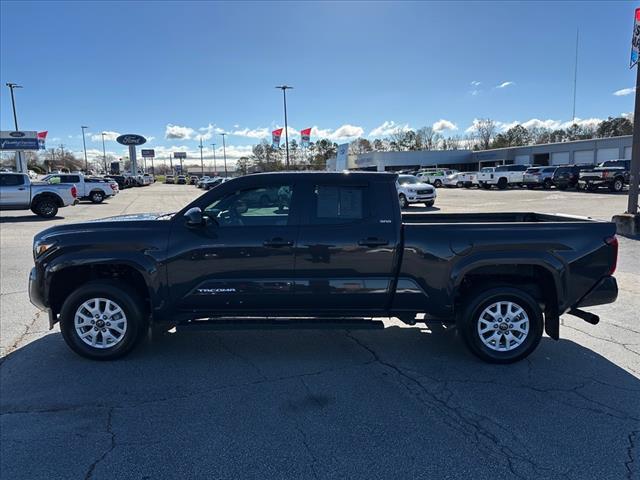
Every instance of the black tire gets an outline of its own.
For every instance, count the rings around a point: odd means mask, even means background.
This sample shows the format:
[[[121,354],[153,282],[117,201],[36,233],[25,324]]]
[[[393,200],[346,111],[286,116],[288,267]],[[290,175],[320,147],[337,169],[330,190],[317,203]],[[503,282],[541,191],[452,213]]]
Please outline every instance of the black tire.
[[[433,182],[434,187],[439,188],[443,186],[441,185],[443,185],[441,180],[437,179]]]
[[[534,185],[530,184],[527,184],[526,187],[528,189],[534,189]]]
[[[542,312],[536,301],[527,293],[519,289],[506,286],[497,286],[474,294],[465,302],[466,306],[458,319],[458,326],[462,337],[471,352],[486,362],[504,364],[516,362],[528,356],[539,344],[542,334],[544,325]],[[510,350],[497,350],[486,345],[482,339],[479,331],[479,325],[482,325],[480,318],[485,310],[497,302],[512,302],[522,308],[528,318],[528,332],[521,343]],[[506,321],[506,314],[503,322],[494,324],[499,326],[496,331],[502,332],[502,324],[507,323],[508,334],[497,341],[499,345],[507,345],[508,338],[516,338],[512,335],[519,335],[519,332],[512,333],[509,327],[512,323]],[[491,335],[492,329],[485,334]],[[489,317],[485,315],[483,322]]]
[[[56,216],[58,212],[58,204],[55,198],[49,197],[45,197],[38,199],[32,207],[32,212],[39,216],[43,218],[52,218]]]
[[[400,194],[399,197],[400,208],[403,209],[405,209],[409,207],[409,203],[405,195],[404,194]]]
[[[595,184],[587,183],[585,187],[585,189],[589,192],[595,192],[598,188]]]
[[[482,183],[481,185],[483,189],[487,190],[491,188],[491,185],[490,185],[486,183]]]
[[[552,185],[551,180],[547,179],[545,179],[543,183],[543,188],[547,190],[551,189]]]
[[[118,283],[108,280],[98,280],[89,282],[72,292],[65,301],[62,307],[60,317],[60,326],[63,337],[68,346],[75,352],[84,357],[96,360],[112,360],[123,356],[130,352],[137,343],[144,335],[147,328],[142,300],[131,288],[124,290]],[[101,348],[91,346],[81,339],[75,327],[74,322],[77,310],[86,301],[94,298],[109,299],[120,307],[126,317],[126,327],[124,332],[114,345]],[[95,335],[101,335],[99,330]],[[88,333],[93,329],[89,327]]]
[[[463,182],[457,182],[456,184],[456,188],[462,188],[464,186]]]
[[[97,204],[102,203],[105,197],[103,192],[99,191],[92,191],[90,195],[90,199],[92,203],[96,203]]]
[[[609,186],[610,191],[615,192],[620,192],[623,190],[624,186],[624,182],[622,178],[615,178],[614,180]]]
[[[425,202],[425,206],[429,208],[434,206],[435,201],[433,200]]]
[[[566,184],[560,184],[556,186],[559,190],[563,190],[563,191],[568,189],[568,185]]]
[[[507,188],[508,187],[508,183],[507,179],[503,177],[499,179],[497,185],[498,189],[503,190]]]

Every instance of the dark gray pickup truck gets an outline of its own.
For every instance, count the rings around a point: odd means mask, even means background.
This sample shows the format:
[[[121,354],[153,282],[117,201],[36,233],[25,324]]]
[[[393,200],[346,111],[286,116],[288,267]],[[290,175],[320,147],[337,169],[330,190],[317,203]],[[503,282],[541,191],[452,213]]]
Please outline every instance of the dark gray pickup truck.
[[[581,308],[616,301],[617,287],[613,274],[616,266],[617,246],[614,224],[575,217],[533,213],[457,214],[401,213],[393,173],[283,173],[250,175],[226,182],[206,193],[177,213],[128,215],[85,223],[54,226],[36,235],[34,242],[35,266],[30,275],[30,301],[49,312],[51,327],[59,320],[65,341],[77,353],[95,359],[111,359],[129,352],[147,330],[200,326],[209,328],[301,326],[351,328],[378,323],[358,320],[373,317],[397,317],[410,325],[422,320],[455,323],[471,351],[488,362],[507,363],[524,358],[536,348],[544,330],[555,340],[559,335],[559,316],[568,312],[596,325],[598,317]]]

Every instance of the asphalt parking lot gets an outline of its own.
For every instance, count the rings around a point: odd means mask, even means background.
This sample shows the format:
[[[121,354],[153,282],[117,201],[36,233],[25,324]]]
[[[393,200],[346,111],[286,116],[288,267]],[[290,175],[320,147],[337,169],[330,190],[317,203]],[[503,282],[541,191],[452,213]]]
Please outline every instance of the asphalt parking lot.
[[[178,332],[148,341],[121,361],[102,363],[84,360],[67,349],[57,327],[49,332],[46,318],[29,303],[25,284],[32,264],[32,235],[51,225],[135,212],[177,210],[202,192],[192,186],[157,184],[125,191],[100,205],[86,203],[60,210],[59,218],[44,221],[26,212],[2,212],[0,216],[1,335],[0,394],[0,477],[10,479],[304,478],[638,479],[640,474],[640,240],[621,238],[617,275],[620,291],[617,303],[590,309],[602,317],[595,327],[571,316],[563,316],[560,342],[544,337],[539,348],[526,361],[506,366],[485,365],[466,351],[453,328],[402,325],[390,319],[381,331],[266,331]],[[434,212],[500,211],[558,212],[607,219],[626,208],[625,195],[551,191],[440,189]]]

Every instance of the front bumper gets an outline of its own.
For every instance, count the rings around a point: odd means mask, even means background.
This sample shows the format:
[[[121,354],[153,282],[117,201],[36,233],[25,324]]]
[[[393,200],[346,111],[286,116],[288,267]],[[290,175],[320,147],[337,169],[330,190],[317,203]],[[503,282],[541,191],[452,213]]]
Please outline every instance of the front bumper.
[[[47,306],[45,303],[43,294],[42,285],[38,278],[37,273],[36,267],[33,267],[30,272],[29,276],[28,285],[29,298],[31,303],[38,308],[42,310],[46,310]]]
[[[579,308],[612,303],[617,299],[618,293],[617,280],[612,276],[605,276],[596,285],[573,306],[573,308]]]

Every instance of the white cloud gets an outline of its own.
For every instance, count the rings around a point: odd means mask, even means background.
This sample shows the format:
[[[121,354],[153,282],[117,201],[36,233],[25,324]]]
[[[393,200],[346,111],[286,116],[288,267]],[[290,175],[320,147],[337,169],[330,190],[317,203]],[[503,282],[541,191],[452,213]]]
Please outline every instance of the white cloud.
[[[619,115],[623,118],[629,119],[627,120],[633,121],[633,116],[634,116],[633,112],[624,112]]]
[[[470,85],[471,85],[475,87],[479,86],[483,83],[479,81],[474,81],[476,80],[472,81],[471,80]]]
[[[268,137],[270,133],[269,129],[265,127],[265,128],[261,127],[253,129],[246,128],[240,129],[239,126],[235,126],[236,130],[229,132],[230,135],[245,137],[249,138],[260,139]],[[289,127],[289,132],[291,135],[291,127]]]
[[[471,90],[470,93],[472,96],[476,96],[482,91],[475,89],[473,90]]]
[[[397,124],[393,121],[386,121],[381,125],[380,125],[369,132],[368,137],[384,137],[400,131],[406,131],[411,129],[408,124],[401,125]]]
[[[495,88],[499,88],[500,89],[515,85],[515,82],[511,81],[505,81],[496,86]]]
[[[322,129],[313,125],[311,135],[317,139],[325,139],[337,141],[344,140],[353,139],[364,135],[364,129],[361,127],[348,124],[345,124],[334,130],[330,129]],[[299,135],[299,131],[294,131],[294,134]],[[291,137],[291,130],[289,134]]]
[[[118,136],[120,136],[120,132],[110,131],[106,131],[100,133],[94,134],[91,135],[91,141],[96,142],[101,142],[102,140],[102,136],[101,133],[103,133],[106,135],[104,137],[105,141],[115,141]]]
[[[602,121],[602,119],[596,118],[592,118],[584,119],[576,118],[575,121],[571,120],[565,122],[560,125],[561,128],[567,128],[571,127],[574,123],[579,126],[596,128]]]
[[[433,126],[432,127],[434,131],[439,132],[443,131],[444,130],[457,130],[458,126],[454,123],[448,120],[443,119],[439,119],[441,120],[434,122]]]
[[[575,120],[562,121],[551,119],[541,119],[533,118],[523,122],[517,121],[505,122],[495,121],[496,127],[499,132],[504,132],[517,125],[521,125],[526,128],[543,128],[552,130],[561,129],[565,129],[571,127],[574,123],[583,127],[597,127],[602,121],[602,119],[596,118],[588,118],[584,119],[576,118]],[[474,119],[472,123],[465,131],[467,133],[474,133],[476,132],[479,119]]]
[[[165,139],[191,139],[195,132],[192,128],[184,126],[180,126],[171,124],[167,124],[165,131]]]
[[[614,92],[613,93],[614,96],[624,96],[629,95],[635,92],[635,88],[623,88],[625,89],[621,89]]]

